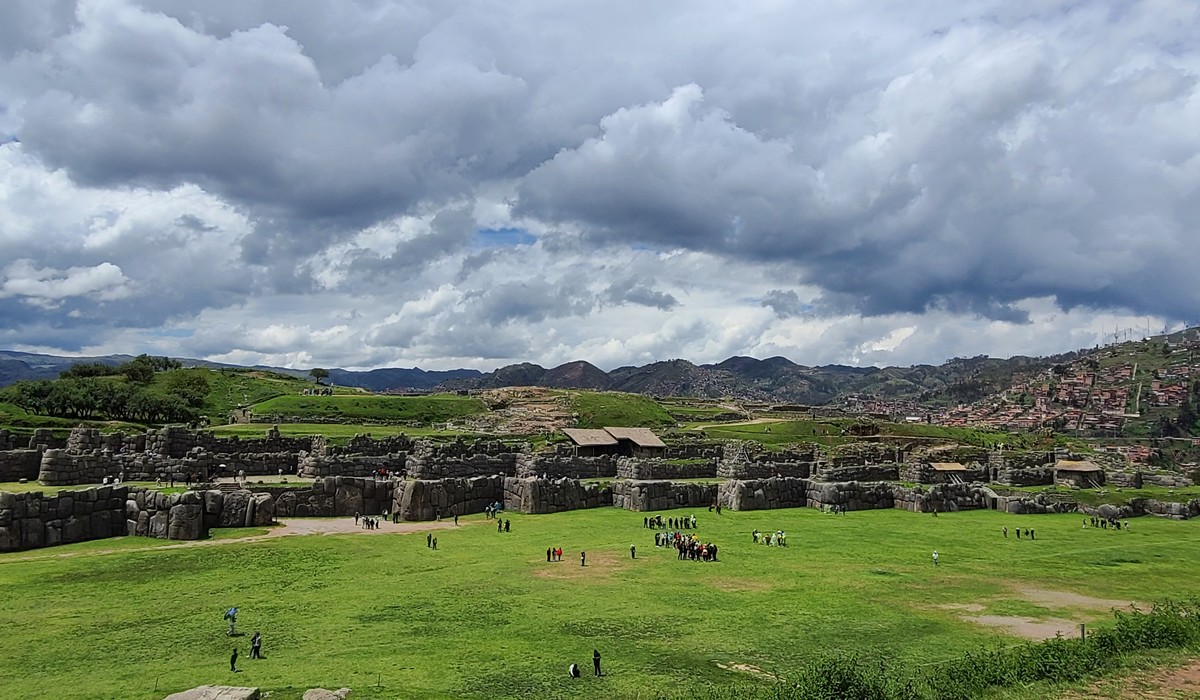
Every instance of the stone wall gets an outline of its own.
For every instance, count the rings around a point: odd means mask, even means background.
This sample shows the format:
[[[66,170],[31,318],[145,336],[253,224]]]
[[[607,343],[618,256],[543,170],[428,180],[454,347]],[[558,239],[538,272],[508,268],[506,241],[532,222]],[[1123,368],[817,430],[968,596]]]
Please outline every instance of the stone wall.
[[[408,453],[415,447],[415,441],[411,438],[404,435],[389,436],[381,438],[373,438],[368,434],[359,434],[350,439],[345,446],[328,446],[321,450],[315,450],[331,456],[356,455],[363,456],[391,456]]]
[[[735,510],[755,510],[804,507],[808,505],[810,480],[806,478],[772,476],[764,479],[730,480],[720,483],[718,491],[718,503],[724,508]]]
[[[32,435],[24,436],[13,433],[6,429],[0,429],[0,451],[24,449],[36,449],[40,446],[47,448],[66,448],[66,438],[56,438],[50,429],[40,428],[34,430]]]
[[[612,488],[613,505],[628,510],[642,512],[666,510],[686,507],[705,508],[718,500],[718,484],[678,483],[667,481],[615,481]]]
[[[0,551],[24,550],[118,536],[144,536],[165,539],[192,540],[203,538],[211,527],[239,527],[269,524],[275,520],[274,499],[268,494],[253,494],[249,492],[193,491],[170,495],[142,488],[117,485],[97,487],[75,491],[61,491],[51,496],[36,492],[18,494],[0,493]]]
[[[604,455],[592,457],[576,456],[566,452],[556,452],[554,453],[522,453],[518,455],[516,465],[516,476],[521,477],[535,477],[544,475],[548,477],[578,479],[616,477],[618,458],[612,455]]]
[[[42,455],[41,451],[37,449],[8,449],[0,452],[0,482],[14,482],[22,479],[33,480],[38,477]]]
[[[894,481],[899,479],[899,464],[894,463],[872,464],[864,464],[845,463],[838,465],[822,466],[816,477],[824,481],[837,482],[862,481]]]
[[[1054,483],[1054,470],[1052,466],[1039,466],[1028,468],[1014,468],[1008,467],[1000,468],[993,473],[992,481],[998,484],[1009,486],[1025,486],[1050,485]]]
[[[371,477],[381,469],[398,473],[404,471],[406,463],[404,453],[374,456],[373,455],[319,454],[304,454],[299,461],[299,475],[303,477],[316,478],[340,476]]]
[[[273,495],[275,515],[284,517],[337,516],[348,516],[357,513],[364,515],[380,515],[385,510],[392,511],[397,485],[404,482],[345,476],[335,476],[315,480],[310,488],[268,487],[249,487],[253,492]]]
[[[445,444],[422,440],[416,442],[406,461],[406,468],[409,475],[418,479],[464,478],[493,475],[515,476],[518,459],[522,451],[496,440],[478,440],[469,443],[461,440]]]
[[[772,478],[776,477],[805,478],[810,477],[815,466],[814,461],[795,460],[745,459],[734,456],[723,459],[718,463],[715,475],[720,478],[739,480]]]
[[[897,485],[893,485],[894,507],[916,512],[950,512],[983,509],[989,509],[992,492],[976,484],[966,483],[940,483],[927,488],[907,488]]]
[[[393,495],[392,509],[405,521],[422,521],[433,520],[439,512],[442,517],[483,512],[487,506],[504,501],[504,477],[494,475],[478,477],[429,480],[397,481]]]
[[[573,510],[613,505],[613,487],[594,484],[583,484],[577,480],[564,478],[556,479],[547,479],[506,477],[503,482],[503,500],[506,509],[523,513],[539,514],[563,512]]]
[[[16,494],[0,492],[0,552],[23,550],[117,536],[126,535],[126,503],[130,490],[124,486],[110,487],[106,486],[77,492],[64,491],[52,496],[46,496],[39,492]]]
[[[671,480],[678,479],[711,478],[715,477],[717,472],[717,465],[715,461],[680,463],[659,459],[639,459],[625,458],[618,461],[616,474],[618,478],[638,480]]]
[[[1138,470],[1114,470],[1106,474],[1108,484],[1116,487],[1127,488],[1141,488],[1145,485],[1152,485],[1170,488],[1185,488],[1194,485],[1193,480],[1178,474],[1167,472],[1145,472]]]
[[[919,462],[907,461],[899,467],[899,479],[903,481],[925,484],[952,483],[955,478],[965,482],[986,482],[990,480],[989,470],[980,463],[965,463],[966,471],[937,471],[929,462]]]

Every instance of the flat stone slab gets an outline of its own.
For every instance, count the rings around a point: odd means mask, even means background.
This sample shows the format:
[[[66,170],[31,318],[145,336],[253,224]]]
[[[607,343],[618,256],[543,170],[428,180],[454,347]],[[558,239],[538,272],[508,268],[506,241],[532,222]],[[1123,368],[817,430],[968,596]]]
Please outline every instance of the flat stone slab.
[[[260,691],[256,688],[252,688],[225,686],[213,686],[205,685],[167,696],[164,700],[260,700]]]
[[[332,691],[321,688],[307,690],[303,696],[303,700],[344,700],[352,691],[348,688],[342,688],[336,691]]]

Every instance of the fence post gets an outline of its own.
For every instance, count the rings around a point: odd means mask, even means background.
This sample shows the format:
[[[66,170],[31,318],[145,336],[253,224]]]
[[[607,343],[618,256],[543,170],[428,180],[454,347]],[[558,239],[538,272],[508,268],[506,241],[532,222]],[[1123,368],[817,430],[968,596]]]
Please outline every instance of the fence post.
[[[1081,640],[1086,640],[1086,624],[1082,623],[1080,625],[1079,623],[1080,637]]]

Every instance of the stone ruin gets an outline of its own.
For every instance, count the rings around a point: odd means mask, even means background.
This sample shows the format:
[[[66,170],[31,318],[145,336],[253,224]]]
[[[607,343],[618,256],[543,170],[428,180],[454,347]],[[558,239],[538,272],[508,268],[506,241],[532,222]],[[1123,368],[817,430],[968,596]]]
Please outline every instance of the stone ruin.
[[[689,442],[668,449],[666,458],[579,457],[559,448],[541,452],[496,440],[437,442],[400,436],[375,439],[363,434],[338,447],[321,438],[287,438],[273,428],[260,439],[217,438],[206,432],[171,428],[130,435],[77,427],[65,441],[41,430],[29,439],[0,430],[0,475],[10,480],[39,478],[47,486],[95,483],[118,475],[127,481],[215,474],[224,463],[227,476],[242,470],[251,476],[298,472],[315,480],[305,487],[261,486],[248,491],[198,491],[169,495],[121,484],[47,496],[40,494],[0,494],[0,552],[128,534],[175,539],[203,538],[210,528],[261,525],[276,517],[370,515],[392,512],[409,521],[476,513],[495,502],[516,513],[551,513],[583,508],[612,507],[648,512],[714,504],[736,510],[829,506],[854,510],[899,508],[923,513],[988,508],[1022,514],[1084,509],[1069,498],[999,496],[987,485],[1053,484],[1055,460],[1075,457],[1066,452],[985,451],[978,448],[865,442],[826,448],[813,444],[773,451],[754,444]],[[1111,474],[1114,485],[1190,486],[1190,480],[1172,474],[1137,471],[1089,454]],[[1200,516],[1200,500],[1178,505],[1134,498],[1122,512],[1183,518]],[[932,465],[955,462],[965,467],[952,478]],[[720,478],[720,484],[678,480]],[[381,468],[392,476],[378,479]]]

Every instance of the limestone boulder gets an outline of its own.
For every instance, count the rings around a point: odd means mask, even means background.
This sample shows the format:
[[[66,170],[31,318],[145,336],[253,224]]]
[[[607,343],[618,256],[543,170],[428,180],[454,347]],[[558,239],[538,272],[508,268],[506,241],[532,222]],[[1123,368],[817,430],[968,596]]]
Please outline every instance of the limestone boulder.
[[[274,522],[275,514],[275,503],[274,498],[269,494],[262,493],[254,495],[251,521],[248,525],[257,526],[269,525]]]
[[[223,494],[225,499],[220,512],[220,527],[245,527],[247,519],[247,513],[253,495],[248,491],[236,491]]]
[[[181,504],[172,507],[169,512],[168,539],[183,540],[199,540],[204,531],[203,516],[203,507],[198,504]]]

